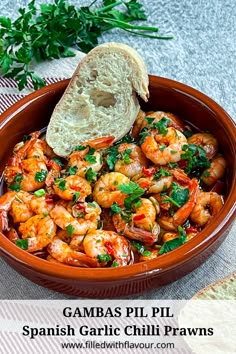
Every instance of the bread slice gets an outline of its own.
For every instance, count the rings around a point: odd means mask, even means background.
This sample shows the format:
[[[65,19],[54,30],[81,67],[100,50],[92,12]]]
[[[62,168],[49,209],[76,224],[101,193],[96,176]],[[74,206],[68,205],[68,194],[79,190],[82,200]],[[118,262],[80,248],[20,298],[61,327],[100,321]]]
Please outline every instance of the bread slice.
[[[126,134],[130,129],[138,113],[140,108],[136,93],[146,102],[149,96],[148,85],[148,76],[146,67],[142,59],[136,51],[130,47],[124,44],[111,42],[100,45],[89,52],[82,60],[78,66],[68,86],[59,102],[56,106],[50,120],[45,138],[56,154],[66,157],[73,149],[77,145],[83,142],[91,140],[95,138],[106,136],[114,136],[117,141]]]
[[[235,272],[230,275],[204,288],[195,294],[193,298],[191,299],[198,300],[202,299],[205,300],[210,300],[214,299],[221,300],[236,300],[236,272]]]

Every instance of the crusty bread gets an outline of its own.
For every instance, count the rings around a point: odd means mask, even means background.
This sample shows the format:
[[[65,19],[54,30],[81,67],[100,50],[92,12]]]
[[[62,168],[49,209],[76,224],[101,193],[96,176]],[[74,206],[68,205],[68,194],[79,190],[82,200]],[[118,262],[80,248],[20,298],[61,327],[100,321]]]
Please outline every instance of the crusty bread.
[[[140,108],[136,93],[145,101],[149,98],[147,69],[142,59],[136,51],[127,45],[118,43],[105,43],[91,50],[79,64],[70,82],[61,99],[55,108],[48,126],[46,137],[48,143],[59,156],[67,156],[75,146],[83,142],[91,140],[98,137],[107,136],[114,136],[117,141],[128,132],[132,125],[137,115]]]
[[[204,288],[195,294],[193,298],[191,299],[198,300],[202,299],[205,300],[210,300],[214,299],[221,300],[236,300],[236,272],[235,272],[230,275]]]

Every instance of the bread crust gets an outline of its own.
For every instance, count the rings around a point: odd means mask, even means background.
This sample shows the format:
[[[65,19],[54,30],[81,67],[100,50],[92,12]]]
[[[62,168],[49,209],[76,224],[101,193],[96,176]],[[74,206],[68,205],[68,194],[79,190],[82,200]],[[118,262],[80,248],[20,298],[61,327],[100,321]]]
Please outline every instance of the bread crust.
[[[85,141],[91,140],[95,138],[109,135],[113,135],[117,141],[128,132],[132,125],[138,113],[140,106],[136,96],[136,92],[146,102],[149,96],[148,84],[149,84],[148,76],[146,67],[141,57],[133,48],[121,43],[109,42],[111,43],[105,43],[92,49],[79,64],[69,84],[60,100],[54,110],[50,120],[46,135],[46,139],[49,145],[53,148],[54,152],[60,156],[66,157],[73,149],[77,145]]]
[[[220,300],[235,300],[236,298],[236,271],[228,276],[211,284],[197,292],[193,297],[192,299],[194,300],[198,300],[202,299],[207,300],[215,299]]]

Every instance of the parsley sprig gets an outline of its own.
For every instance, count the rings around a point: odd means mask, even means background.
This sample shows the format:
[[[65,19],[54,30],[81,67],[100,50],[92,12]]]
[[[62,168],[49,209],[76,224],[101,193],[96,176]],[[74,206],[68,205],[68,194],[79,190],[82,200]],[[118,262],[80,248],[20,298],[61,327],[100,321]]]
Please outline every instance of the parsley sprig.
[[[163,255],[161,254],[167,253],[171,251],[184,244],[188,240],[187,235],[184,229],[180,226],[178,226],[178,232],[179,236],[176,238],[166,242],[163,244],[159,251],[159,255]]]
[[[164,192],[165,193],[161,193],[161,196],[165,198],[162,202],[165,203],[170,202],[178,208],[179,208],[185,204],[189,199],[190,195],[189,189],[187,188],[182,188],[178,183],[174,182],[172,183],[172,187],[170,195],[168,195]]]
[[[26,8],[20,8],[18,18],[14,21],[7,17],[0,16],[0,65],[3,75],[14,78],[18,83],[18,87],[20,91],[27,85],[28,79],[32,82],[35,89],[39,88],[45,85],[45,81],[34,73],[30,67],[33,60],[40,61],[73,56],[76,54],[69,48],[74,47],[81,50],[86,53],[98,44],[98,38],[105,32],[114,28],[119,28],[132,34],[150,38],[163,39],[172,39],[172,37],[149,34],[148,32],[158,32],[159,28],[148,26],[140,26],[135,24],[131,24],[132,21],[146,21],[147,19],[141,4],[136,0],[123,1],[109,0],[103,0],[103,7],[91,8],[98,0],[93,1],[90,6],[76,8],[66,0],[54,0],[53,3],[36,6],[35,0],[29,2]]]
[[[141,206],[142,202],[140,198],[145,192],[145,190],[139,186],[139,185],[132,181],[131,180],[129,184],[124,184],[117,186],[117,190],[118,189],[123,193],[128,195],[129,196],[125,198],[124,203],[126,210],[130,211],[133,207],[137,208]]]
[[[187,167],[186,165],[185,172],[188,174],[194,172],[195,175],[198,176],[201,174],[202,170],[210,166],[210,162],[208,161],[205,150],[201,147],[197,145],[193,144],[187,144],[182,147],[183,152],[185,153],[181,154],[181,159],[183,160],[187,160],[188,162]]]

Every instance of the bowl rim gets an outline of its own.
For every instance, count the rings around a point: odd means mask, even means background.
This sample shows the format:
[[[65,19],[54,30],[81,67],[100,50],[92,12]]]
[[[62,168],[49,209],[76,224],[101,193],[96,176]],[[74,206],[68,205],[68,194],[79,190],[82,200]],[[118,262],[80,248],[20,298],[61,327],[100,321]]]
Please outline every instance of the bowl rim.
[[[32,268],[40,273],[59,278],[64,278],[70,280],[83,280],[95,282],[122,281],[126,279],[141,278],[147,275],[154,276],[180,266],[198,255],[204,251],[212,244],[216,242],[221,235],[222,231],[227,229],[233,221],[235,214],[236,204],[235,200],[236,190],[236,175],[235,173],[229,194],[220,214],[218,214],[214,220],[214,224],[210,223],[195,237],[176,249],[153,260],[137,263],[125,267],[109,268],[80,268],[57,263],[50,263],[46,260],[37,257],[21,249],[15,245],[0,232],[0,252],[9,256],[29,268]],[[150,82],[155,79],[159,86],[163,86],[175,90],[180,91],[205,105],[216,114],[224,120],[224,124],[230,137],[233,142],[234,154],[236,158],[236,127],[234,121],[222,107],[212,99],[203,93],[183,83],[159,76],[149,75]],[[50,92],[55,91],[66,86],[69,82],[69,78],[49,85],[37,90],[18,101],[0,115],[0,129],[20,111],[26,107],[38,98]]]

